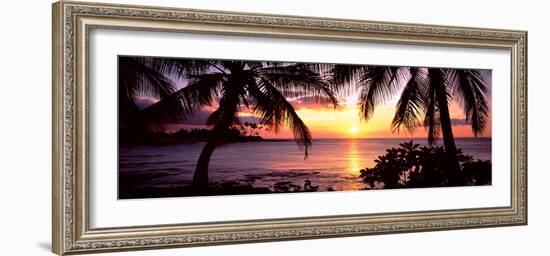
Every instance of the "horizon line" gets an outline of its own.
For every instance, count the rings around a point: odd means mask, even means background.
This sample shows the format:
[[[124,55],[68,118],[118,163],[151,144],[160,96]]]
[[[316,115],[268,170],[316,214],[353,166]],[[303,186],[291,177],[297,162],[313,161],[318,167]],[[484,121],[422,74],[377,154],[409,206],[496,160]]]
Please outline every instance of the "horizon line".
[[[313,140],[318,139],[394,139],[413,140],[426,140],[429,138],[423,137],[412,137],[408,138],[390,137],[322,137],[318,138],[312,138]],[[491,136],[480,136],[476,137],[454,137],[454,139],[490,139],[493,137]],[[268,140],[272,139],[273,140],[293,140],[295,139],[291,137],[287,138],[275,138],[277,137],[270,138],[262,137],[262,139]],[[437,141],[442,140],[442,138],[438,139],[437,140]]]

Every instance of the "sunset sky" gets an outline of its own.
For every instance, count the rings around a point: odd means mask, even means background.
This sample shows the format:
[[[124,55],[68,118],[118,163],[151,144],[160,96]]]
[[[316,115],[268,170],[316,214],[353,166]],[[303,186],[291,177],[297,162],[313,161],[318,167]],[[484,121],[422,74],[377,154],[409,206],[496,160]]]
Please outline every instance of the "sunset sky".
[[[298,98],[288,98],[301,118],[309,128],[314,139],[317,138],[402,138],[427,137],[427,133],[423,126],[418,127],[413,135],[404,131],[393,133],[391,129],[391,122],[395,112],[395,108],[398,98],[399,92],[389,101],[382,105],[375,107],[375,112],[371,119],[367,122],[360,119],[357,101],[357,94],[352,94],[344,98],[339,98],[339,106],[335,109],[331,106],[305,102]],[[207,128],[204,124],[207,116],[216,108],[215,102],[212,106],[206,107],[177,124],[165,124],[166,132],[174,132],[180,129],[203,128]],[[453,125],[453,132],[455,137],[474,137],[469,124],[465,122],[463,111],[456,101],[452,101],[450,108]],[[270,131],[265,131],[260,132],[260,136],[267,138],[292,138],[292,133],[288,127],[285,127],[277,133]],[[242,122],[256,122],[256,120],[251,112],[247,109],[243,108],[239,115],[241,118]],[[489,121],[486,129],[480,137],[491,137],[491,119]],[[491,100],[490,94],[488,98],[490,104]]]
[[[320,104],[310,101],[312,95],[302,95],[301,97],[287,98],[303,121],[309,128],[314,139],[319,138],[427,138],[427,131],[421,124],[424,117],[419,117],[419,126],[412,135],[404,130],[392,132],[391,124],[399,97],[408,78],[402,77],[395,80],[398,85],[392,96],[384,104],[380,104],[374,107],[374,113],[368,121],[360,119],[358,100],[359,89],[354,86],[354,82],[350,81],[346,91],[338,94],[338,106]],[[193,115],[181,119],[176,122],[164,124],[164,131],[169,133],[176,132],[181,129],[204,128],[210,128],[205,125],[208,116],[217,109],[216,99],[211,105],[195,111]],[[463,110],[457,101],[450,94],[450,114],[453,127],[453,133],[455,137],[474,137],[470,125],[466,122]],[[492,102],[491,95],[492,80],[490,70],[481,71],[481,75],[488,85],[487,100],[489,107],[489,116],[486,128],[479,136],[484,137],[491,137],[492,124],[491,109]],[[293,138],[292,131],[287,127],[283,127],[276,133],[271,130],[260,130],[259,135],[265,138]],[[249,109],[241,104],[239,115],[242,123],[259,123],[259,121]],[[155,103],[159,99],[143,96],[133,95],[134,103],[139,108],[143,109]],[[168,80],[172,80],[177,90],[186,87],[189,82],[186,78],[166,76]],[[216,73],[223,72],[224,67],[215,67],[210,67],[210,71],[202,71]],[[322,78],[330,78],[328,70],[318,72]],[[280,66],[297,64],[280,62]]]

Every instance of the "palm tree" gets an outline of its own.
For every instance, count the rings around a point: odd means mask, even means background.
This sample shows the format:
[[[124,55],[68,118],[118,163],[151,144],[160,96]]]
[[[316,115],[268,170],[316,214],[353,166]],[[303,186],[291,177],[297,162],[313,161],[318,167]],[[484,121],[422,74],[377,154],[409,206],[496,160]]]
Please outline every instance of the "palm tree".
[[[460,167],[457,158],[457,150],[453,134],[449,106],[450,100],[456,100],[463,108],[466,119],[470,124],[475,137],[483,132],[487,124],[489,108],[487,99],[488,85],[481,70],[467,70],[439,68],[390,67],[378,66],[359,66],[335,65],[330,72],[333,85],[338,86],[346,84],[354,84],[359,91],[360,116],[365,120],[369,120],[373,113],[376,105],[384,102],[401,89],[403,89],[396,107],[396,112],[392,121],[392,128],[394,132],[398,132],[402,129],[411,133],[420,125],[419,117],[423,116],[423,126],[428,129],[428,141],[431,146],[442,133],[444,147],[451,164],[451,168],[458,171]]]
[[[143,118],[140,107],[136,101],[139,96],[161,99],[165,98],[172,94],[175,90],[175,86],[171,79],[157,69],[153,60],[149,58],[137,57],[131,57],[123,56],[119,58],[118,81],[118,85],[119,111],[126,114],[120,116],[122,125],[134,129],[142,130],[146,128],[147,123]]]
[[[177,113],[190,114],[195,110],[207,105],[217,105],[216,109],[207,119],[206,124],[213,127],[214,135],[209,137],[199,157],[193,178],[193,186],[195,191],[199,193],[206,193],[208,188],[208,170],[210,158],[217,147],[224,143],[224,135],[229,131],[231,127],[240,125],[239,112],[244,108],[250,109],[259,120],[259,124],[276,132],[284,125],[291,128],[298,147],[304,151],[304,157],[307,157],[312,141],[311,133],[286,97],[299,97],[304,96],[317,102],[331,104],[336,108],[337,100],[330,86],[318,72],[319,66],[307,64],[296,64],[269,62],[205,60],[197,60],[191,63],[187,60],[177,59],[170,59],[159,65],[159,69],[173,76],[183,77],[189,81],[187,86],[175,92],[169,97],[160,101],[148,108],[144,112],[160,113],[159,109],[177,109]]]

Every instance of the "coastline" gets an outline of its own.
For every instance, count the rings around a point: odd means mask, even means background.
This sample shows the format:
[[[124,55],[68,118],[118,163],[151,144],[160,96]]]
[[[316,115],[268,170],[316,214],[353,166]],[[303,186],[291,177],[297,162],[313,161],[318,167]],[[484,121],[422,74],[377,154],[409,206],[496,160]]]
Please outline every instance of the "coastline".
[[[119,146],[125,147],[126,146],[140,146],[138,145],[148,146],[157,145],[155,146],[163,145],[186,144],[190,144],[207,142],[207,138],[182,138],[166,136],[168,137],[150,138],[146,140],[129,142],[119,140]],[[260,142],[294,142],[294,138],[265,138],[258,136],[248,136],[246,137],[232,138],[225,142],[226,144],[237,143]],[[428,140],[425,138],[313,138],[313,142],[318,141],[338,141],[342,140],[373,141],[385,140],[390,141],[408,141],[421,142]],[[457,137],[456,140],[492,140],[492,137]]]

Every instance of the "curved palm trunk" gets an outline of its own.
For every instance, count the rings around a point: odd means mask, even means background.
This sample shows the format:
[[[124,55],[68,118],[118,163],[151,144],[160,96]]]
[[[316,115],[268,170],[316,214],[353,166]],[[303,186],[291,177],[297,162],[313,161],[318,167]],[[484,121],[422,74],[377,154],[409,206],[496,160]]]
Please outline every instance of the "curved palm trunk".
[[[460,167],[457,156],[457,149],[454,138],[448,104],[446,87],[445,87],[443,74],[441,69],[430,69],[429,72],[430,76],[434,76],[432,81],[442,81],[436,84],[436,94],[438,105],[440,118],[441,128],[445,151],[447,155],[449,163],[449,167],[451,172],[450,179],[449,181],[450,185],[461,185],[461,182],[458,177],[459,177]]]
[[[193,182],[192,184],[193,188],[196,192],[200,194],[204,194],[208,192],[209,179],[208,178],[209,161],[214,151],[218,145],[218,140],[214,138],[210,138],[207,142],[200,154],[195,171],[193,178]]]
[[[240,101],[242,87],[240,83],[246,80],[242,75],[244,66],[243,62],[236,61],[228,64],[227,68],[231,70],[231,75],[227,82],[224,85],[224,93],[220,100],[218,109],[208,117],[207,124],[211,121],[214,125],[212,130],[213,134],[209,138],[200,155],[198,160],[193,179],[193,188],[196,193],[204,195],[208,193],[209,180],[208,177],[209,162],[212,155],[217,146],[218,147],[237,116],[238,108]]]

